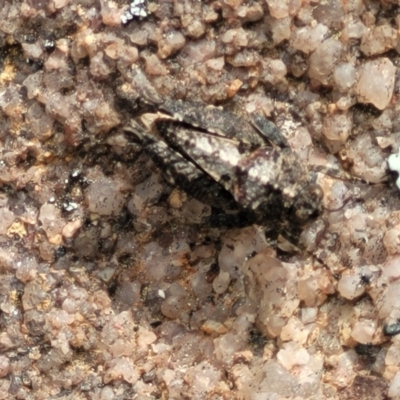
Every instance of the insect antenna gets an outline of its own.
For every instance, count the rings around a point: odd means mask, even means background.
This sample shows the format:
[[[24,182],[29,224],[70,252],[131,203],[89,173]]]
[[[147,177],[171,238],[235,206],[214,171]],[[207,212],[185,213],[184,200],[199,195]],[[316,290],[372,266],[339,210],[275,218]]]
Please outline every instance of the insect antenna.
[[[341,180],[345,182],[357,182],[364,183],[370,185],[376,185],[381,184],[387,180],[388,174],[382,182],[377,183],[373,183],[366,181],[363,179],[358,177],[352,176],[349,172],[336,168],[321,166],[309,166],[310,170],[315,173],[314,180],[318,176],[315,174],[320,173],[329,176],[335,179]],[[329,212],[336,212],[341,210],[352,200],[358,200],[350,195],[348,198],[344,199],[339,207],[335,208],[329,208],[323,205],[322,204],[322,209]]]
[[[250,116],[251,123],[261,136],[265,138],[274,146],[282,148],[289,147],[289,145],[286,139],[282,134],[274,123],[270,121],[258,112],[253,112]]]

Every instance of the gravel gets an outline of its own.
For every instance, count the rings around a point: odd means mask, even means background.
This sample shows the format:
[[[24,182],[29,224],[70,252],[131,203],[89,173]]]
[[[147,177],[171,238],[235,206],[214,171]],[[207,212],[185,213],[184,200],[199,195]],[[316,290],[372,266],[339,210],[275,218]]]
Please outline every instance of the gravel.
[[[400,316],[400,194],[393,175],[387,169],[387,158],[400,149],[399,56],[399,7],[395,1],[347,1],[217,0],[213,1],[179,0],[144,1],[100,0],[5,0],[0,7],[0,399],[244,399],[400,399],[400,335],[396,335]],[[211,208],[168,184],[152,162],[122,129],[148,103],[158,104],[168,97],[221,105],[243,118],[254,111],[274,121],[303,162],[318,173],[317,180],[324,193],[324,213],[301,234],[301,251],[285,253],[257,226],[227,230],[206,224]]]

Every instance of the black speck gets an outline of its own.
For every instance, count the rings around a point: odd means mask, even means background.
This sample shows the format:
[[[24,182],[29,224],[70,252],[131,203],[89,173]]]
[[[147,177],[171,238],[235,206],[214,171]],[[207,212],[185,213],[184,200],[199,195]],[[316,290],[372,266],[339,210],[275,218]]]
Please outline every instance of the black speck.
[[[400,333],[400,321],[397,322],[393,324],[386,324],[383,329],[383,331],[384,335],[389,336],[394,336]]]

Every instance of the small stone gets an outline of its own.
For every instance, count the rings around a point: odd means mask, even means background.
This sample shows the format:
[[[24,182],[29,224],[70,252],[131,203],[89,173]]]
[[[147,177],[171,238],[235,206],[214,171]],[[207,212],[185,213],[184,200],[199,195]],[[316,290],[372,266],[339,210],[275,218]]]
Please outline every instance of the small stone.
[[[163,76],[168,75],[169,71],[168,69],[156,54],[151,54],[149,55],[145,54],[141,54],[145,61],[145,70],[147,74],[157,76]]]
[[[188,35],[196,39],[200,38],[205,32],[206,27],[202,20],[197,19],[190,14],[186,14],[181,17],[182,26],[186,29]]]
[[[299,50],[307,54],[311,53],[318,48],[324,39],[325,36],[329,29],[323,24],[318,24],[314,27],[308,27],[308,26],[295,29],[292,32],[290,40],[290,44],[294,49]]]
[[[282,365],[288,370],[292,369],[294,366],[307,364],[310,358],[310,356],[306,349],[301,347],[295,342],[288,342],[290,343],[285,343],[279,351],[277,355],[277,359],[281,365]]]
[[[201,63],[215,57],[217,52],[216,49],[216,42],[213,40],[201,39],[196,41],[190,42],[185,45],[178,56],[178,60],[182,67],[187,67],[197,63]]]
[[[365,344],[371,343],[373,340],[375,332],[377,328],[377,325],[375,321],[364,319],[366,320],[361,320],[356,322],[351,333],[352,338],[358,342],[358,343]]]
[[[50,243],[60,245],[62,242],[62,237],[61,233],[64,226],[65,222],[61,217],[61,213],[59,209],[53,204],[45,204],[40,208],[39,219],[41,221],[43,230],[46,232],[46,235]]]
[[[246,31],[242,28],[238,28],[240,29],[230,29],[228,30],[223,34],[221,38],[222,42],[227,44],[231,44],[235,47],[243,47],[247,46],[248,42],[248,39]]]
[[[397,372],[395,376],[393,378],[390,384],[388,392],[388,397],[392,398],[396,398],[400,396],[400,372]]]
[[[351,88],[355,80],[356,76],[356,68],[350,63],[341,63],[335,67],[333,75],[334,81],[338,89],[342,91],[345,91]]]
[[[82,225],[83,223],[84,222],[80,219],[76,219],[76,220],[69,222],[63,227],[62,232],[62,236],[66,239],[70,239],[75,236],[75,235]]]
[[[14,220],[15,216],[13,212],[11,212],[5,201],[4,203],[0,200],[1,201],[0,206],[0,235],[4,235],[7,234],[9,228],[12,224]]]
[[[213,287],[214,291],[218,294],[223,294],[227,289],[229,285],[230,281],[230,274],[227,272],[221,271],[219,275],[214,279],[213,283]]]
[[[38,264],[35,258],[31,257],[26,257],[28,258],[23,258],[16,263],[17,268],[16,273],[16,277],[21,281],[25,283],[26,283],[32,280],[37,276],[38,271]]]
[[[323,128],[323,133],[325,137],[329,140],[336,141],[340,141],[341,143],[345,143],[351,132],[352,126],[352,117],[351,113],[337,113],[330,116],[328,116],[324,119]]]
[[[183,204],[183,203],[187,198],[186,194],[180,190],[178,189],[174,189],[170,195],[168,199],[168,201],[171,207],[177,209],[181,208]]]
[[[157,55],[162,59],[164,59],[175,53],[184,47],[186,41],[184,37],[181,32],[175,31],[171,31],[166,34],[165,38],[158,42],[158,50]]]
[[[238,52],[233,56],[227,58],[228,63],[235,67],[248,67],[255,66],[262,60],[257,52],[250,51],[244,50],[242,52]]]
[[[207,60],[206,63],[207,67],[211,69],[211,70],[220,71],[223,69],[225,62],[225,61],[224,57],[218,57],[218,58]]]
[[[279,19],[287,17],[289,14],[289,0],[266,0],[267,3],[269,8],[270,14],[275,18]]]
[[[8,357],[2,356],[0,356],[0,378],[3,378],[8,375],[8,374],[10,370],[10,363]]]
[[[250,4],[246,4],[239,7],[237,13],[238,17],[240,17],[243,21],[247,21],[252,22],[260,20],[263,16],[264,14],[263,9],[260,3],[254,3]]]
[[[108,383],[113,381],[117,381],[124,380],[130,384],[134,384],[139,378],[139,373],[136,368],[132,360],[126,357],[120,357],[114,359],[110,361],[107,369],[104,375],[104,383]]]
[[[41,56],[43,52],[43,50],[39,43],[35,43],[31,44],[23,43],[22,46],[23,49],[26,57],[29,59],[39,59]]]
[[[355,21],[350,17],[343,22],[344,24],[341,35],[341,38],[343,42],[347,42],[351,40],[352,39],[360,39],[366,33],[367,29],[365,25],[360,21]]]
[[[398,32],[393,28],[389,25],[385,24],[386,25],[380,25],[368,30],[363,36],[361,41],[360,50],[367,56],[378,55],[386,52],[391,49],[395,48],[397,46],[398,38]]]
[[[90,211],[102,215],[116,215],[121,209],[124,202],[124,196],[121,192],[121,186],[117,180],[106,177],[100,177],[89,186],[86,192],[86,196]]]
[[[348,159],[353,161],[353,171],[355,175],[369,182],[379,183],[384,179],[387,173],[387,162],[384,153],[376,144],[369,134],[362,134],[350,143],[346,152]]]
[[[264,58],[262,61],[262,72],[261,79],[266,82],[270,83],[274,85],[285,81],[285,77],[287,74],[287,69],[285,64],[281,60],[275,59]]]
[[[371,103],[376,107],[381,110],[385,109],[391,100],[393,94],[395,81],[396,68],[388,58],[380,58],[364,63],[359,69],[358,73],[359,77],[355,89],[359,103]]]
[[[243,83],[241,80],[237,79],[234,79],[228,87],[226,92],[228,97],[234,97],[241,87],[242,87]]]
[[[222,335],[228,332],[228,328],[223,324],[219,322],[211,320],[208,320],[204,322],[204,323],[201,327],[202,331],[209,335]]]
[[[387,231],[386,232],[383,238],[383,243],[388,253],[392,255],[400,253],[400,229],[396,228],[392,228]]]
[[[333,38],[331,38],[326,40],[311,54],[310,59],[310,65],[308,73],[311,78],[316,80],[325,85],[329,83],[329,80],[337,61],[340,59],[343,49],[341,42]]]

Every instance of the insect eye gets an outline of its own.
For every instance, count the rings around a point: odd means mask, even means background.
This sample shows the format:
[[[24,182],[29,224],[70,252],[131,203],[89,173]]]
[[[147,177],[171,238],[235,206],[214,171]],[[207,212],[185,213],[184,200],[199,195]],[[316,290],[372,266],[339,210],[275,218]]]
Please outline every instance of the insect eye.
[[[307,221],[310,216],[310,213],[307,207],[301,207],[297,209],[295,215],[298,223],[303,223]]]
[[[313,196],[317,201],[321,201],[323,198],[323,191],[321,187],[317,184],[312,184],[311,186],[310,184],[309,192],[315,196]]]
[[[320,186],[316,184],[311,184],[303,189],[303,191],[299,195],[298,199],[295,205],[295,217],[298,223],[304,223],[318,216],[321,210],[320,207],[321,201],[323,197],[323,192]],[[309,196],[311,192],[312,196]]]

